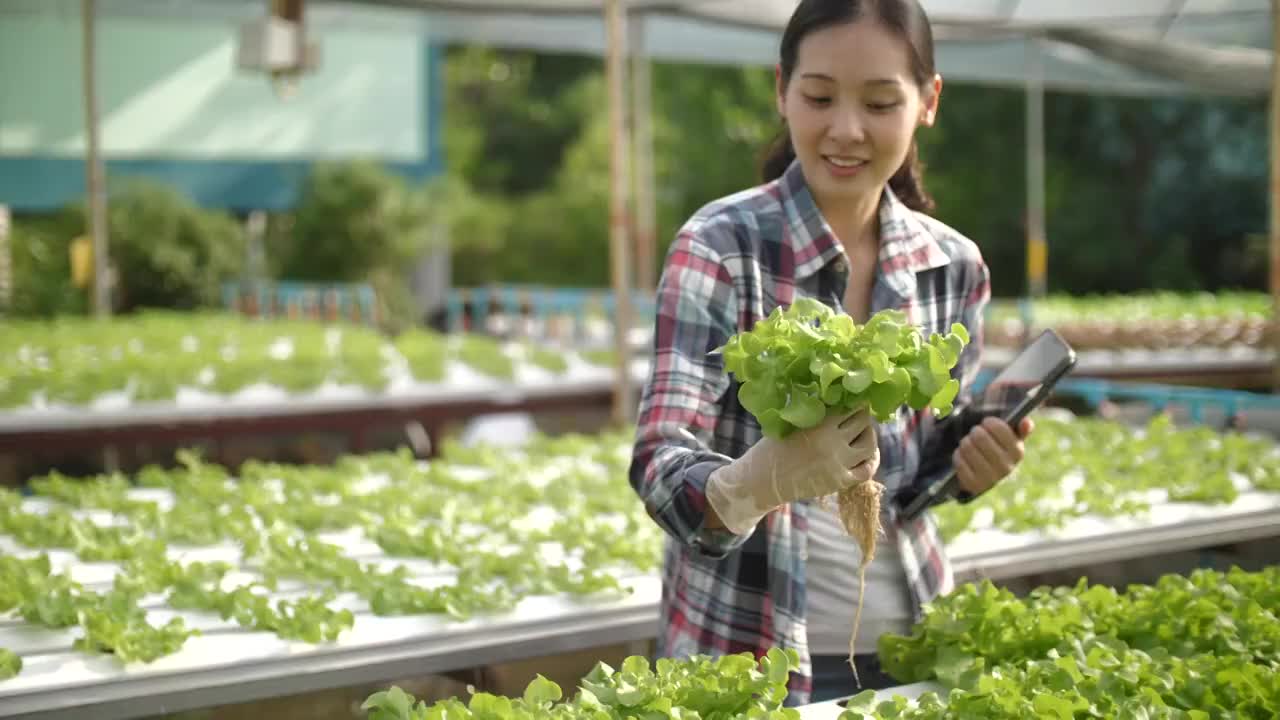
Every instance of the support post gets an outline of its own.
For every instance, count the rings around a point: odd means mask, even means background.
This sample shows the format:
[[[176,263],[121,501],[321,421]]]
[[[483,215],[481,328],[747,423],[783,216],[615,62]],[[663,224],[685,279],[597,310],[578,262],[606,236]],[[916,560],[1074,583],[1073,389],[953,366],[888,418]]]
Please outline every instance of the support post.
[[[610,176],[610,238],[611,276],[615,302],[614,330],[615,334],[615,377],[612,416],[615,425],[624,426],[631,422],[633,413],[628,335],[632,325],[630,286],[629,200],[630,172],[629,164],[630,144],[628,139],[625,84],[626,30],[624,0],[605,0],[607,39],[606,74],[608,86],[611,145]]]
[[[12,243],[10,239],[11,227],[11,216],[8,206],[0,203],[0,316],[7,314],[11,311],[13,299],[12,258]]]
[[[632,19],[631,50],[634,132],[636,224],[636,288],[645,293],[653,292],[656,288],[656,223],[654,158],[652,112],[652,93],[651,60],[644,51],[645,18]]]
[[[1270,264],[1269,283],[1273,305],[1271,318],[1274,356],[1273,362],[1272,385],[1273,392],[1280,392],[1280,333],[1273,332],[1280,323],[1280,62],[1276,61],[1274,52],[1280,52],[1280,0],[1271,0],[1271,14],[1273,45],[1271,87],[1269,99],[1269,130],[1270,198],[1269,257]]]
[[[108,257],[109,243],[107,221],[107,202],[104,172],[100,151],[96,66],[96,0],[82,0],[82,81],[86,139],[86,185],[89,207],[89,232],[92,244],[92,307],[94,316],[104,317],[110,314],[110,290],[108,276]]]
[[[1032,299],[1042,297],[1047,290],[1047,243],[1045,221],[1044,108],[1043,72],[1041,51],[1038,39],[1030,37],[1027,41],[1026,130],[1027,261],[1028,283],[1028,292]]]

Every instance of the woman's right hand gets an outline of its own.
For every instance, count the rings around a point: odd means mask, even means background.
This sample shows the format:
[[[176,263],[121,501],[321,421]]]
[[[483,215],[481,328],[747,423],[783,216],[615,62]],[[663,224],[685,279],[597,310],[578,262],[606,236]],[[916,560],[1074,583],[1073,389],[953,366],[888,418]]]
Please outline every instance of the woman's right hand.
[[[740,535],[749,533],[768,512],[786,503],[801,499],[822,497],[873,478],[879,467],[880,458],[875,429],[869,410],[864,408],[852,413],[831,415],[815,427],[795,432],[780,440],[762,438],[740,458],[713,472],[708,479],[706,489],[707,500],[726,529]]]

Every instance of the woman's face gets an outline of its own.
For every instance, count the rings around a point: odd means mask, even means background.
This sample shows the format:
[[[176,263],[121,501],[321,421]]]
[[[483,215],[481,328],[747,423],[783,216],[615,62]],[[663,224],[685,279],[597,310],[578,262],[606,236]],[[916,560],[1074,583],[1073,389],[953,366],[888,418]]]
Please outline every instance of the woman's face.
[[[912,78],[909,51],[906,42],[876,21],[865,19],[811,32],[799,44],[797,62],[786,88],[779,73],[777,87],[779,110],[787,122],[793,146],[815,199],[827,209],[878,198],[882,188],[904,161],[917,125],[932,125],[942,81],[936,76],[928,87],[921,88]]]

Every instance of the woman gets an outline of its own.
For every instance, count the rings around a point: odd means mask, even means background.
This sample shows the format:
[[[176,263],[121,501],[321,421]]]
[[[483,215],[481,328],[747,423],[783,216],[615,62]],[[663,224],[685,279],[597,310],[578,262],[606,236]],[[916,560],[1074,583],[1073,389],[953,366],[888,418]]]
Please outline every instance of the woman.
[[[658,655],[672,657],[795,648],[803,661],[788,685],[790,706],[857,692],[848,657],[860,549],[818,499],[871,475],[887,487],[883,536],[868,572],[856,663],[862,688],[898,685],[880,670],[874,653],[879,634],[908,632],[923,604],[954,587],[935,523],[927,513],[913,522],[899,518],[894,500],[955,467],[965,502],[1007,476],[1021,459],[1030,421],[1015,430],[997,419],[986,419],[959,440],[926,412],[903,408],[891,422],[877,424],[863,411],[778,440],[762,439],[759,425],[741,405],[715,348],[798,297],[814,297],[861,322],[883,308],[900,308],[927,333],[963,323],[973,336],[954,372],[966,394],[980,367],[982,311],[989,298],[989,272],[975,243],[924,213],[931,208],[915,158],[914,132],[935,120],[942,83],[935,71],[929,21],[916,0],[801,0],[783,34],[777,75],[777,105],[787,130],[764,164],[765,184],[710,203],[684,224],[669,250],[658,293],[654,368],[642,394],[630,481],[668,537]]]

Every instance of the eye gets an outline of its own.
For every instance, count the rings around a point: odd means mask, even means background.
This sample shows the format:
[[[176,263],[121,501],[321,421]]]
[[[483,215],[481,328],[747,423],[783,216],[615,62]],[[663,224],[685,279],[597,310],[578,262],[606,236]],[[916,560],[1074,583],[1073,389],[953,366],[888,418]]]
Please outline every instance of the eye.
[[[807,102],[816,106],[825,106],[830,103],[831,98],[824,96],[815,96],[806,94],[804,97]]]
[[[898,106],[900,103],[896,101],[892,102],[884,103],[870,103],[866,106],[871,110],[877,112],[887,112]]]

